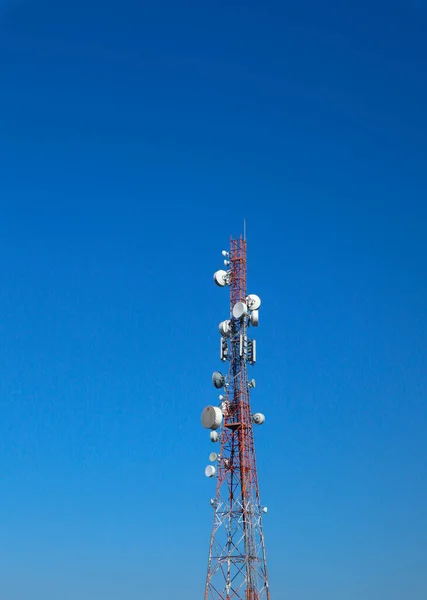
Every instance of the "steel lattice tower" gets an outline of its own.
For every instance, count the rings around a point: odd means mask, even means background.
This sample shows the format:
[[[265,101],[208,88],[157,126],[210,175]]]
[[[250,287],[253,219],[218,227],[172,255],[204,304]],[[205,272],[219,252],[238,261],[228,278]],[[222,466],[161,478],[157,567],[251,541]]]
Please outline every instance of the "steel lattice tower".
[[[248,337],[248,328],[258,325],[258,309],[261,300],[256,296],[247,296],[246,281],[247,270],[246,253],[246,239],[231,239],[229,253],[223,251],[229,271],[218,271],[214,277],[217,285],[230,287],[230,317],[220,325],[221,339],[221,360],[230,362],[228,375],[218,382],[219,372],[215,373],[214,387],[225,387],[220,399],[220,407],[206,407],[202,416],[203,425],[213,430],[221,427],[219,436],[215,430],[211,434],[211,440],[220,442],[219,455],[212,454],[210,459],[218,465],[207,467],[206,476],[217,476],[216,497],[211,500],[214,512],[204,600],[270,600],[264,540],[262,525],[262,515],[268,511],[260,502],[253,432],[253,423],[263,423],[265,417],[259,413],[252,415],[250,401],[250,391],[256,384],[248,379],[247,366],[256,363],[256,342]],[[211,415],[213,410],[219,415],[220,425],[203,422],[204,416]]]

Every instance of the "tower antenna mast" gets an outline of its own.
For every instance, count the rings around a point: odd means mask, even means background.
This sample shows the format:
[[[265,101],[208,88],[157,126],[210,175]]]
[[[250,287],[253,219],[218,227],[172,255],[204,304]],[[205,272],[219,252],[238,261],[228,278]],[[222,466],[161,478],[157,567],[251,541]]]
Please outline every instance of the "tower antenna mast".
[[[255,387],[255,380],[248,377],[248,366],[254,365],[257,359],[256,340],[249,337],[248,331],[259,324],[260,298],[254,294],[247,295],[246,282],[247,271],[246,250],[246,220],[243,237],[230,240],[230,250],[222,252],[226,269],[217,271],[214,275],[214,281],[219,287],[230,287],[230,317],[220,323],[220,360],[229,363],[228,375],[224,375],[219,371],[213,372],[212,381],[214,386],[220,393],[218,406],[206,406],[202,413],[202,425],[210,431],[211,442],[220,444],[218,452],[212,452],[209,457],[211,464],[204,470],[207,477],[216,478],[216,496],[210,500],[214,512],[209,554],[204,600],[270,600],[262,519],[268,508],[261,505],[259,491],[253,432],[253,426],[264,424],[265,416],[261,413],[251,413],[250,393]]]

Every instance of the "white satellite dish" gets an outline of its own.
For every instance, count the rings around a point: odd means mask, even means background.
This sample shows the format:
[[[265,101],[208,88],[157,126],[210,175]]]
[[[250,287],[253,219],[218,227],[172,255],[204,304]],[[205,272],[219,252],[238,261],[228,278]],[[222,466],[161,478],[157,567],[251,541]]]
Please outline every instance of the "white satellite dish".
[[[202,424],[204,428],[214,430],[218,429],[221,425],[223,418],[223,414],[220,408],[212,406],[208,406],[203,410],[201,418]]]
[[[214,452],[211,452],[209,456],[209,458],[210,462],[214,462],[217,461],[218,457],[218,454]]]
[[[251,388],[255,388],[256,386],[256,381],[257,380],[253,379],[248,383],[248,387]]]
[[[229,320],[225,320],[220,323],[218,327],[220,334],[224,337],[229,337],[231,333],[231,321]]]
[[[253,422],[258,425],[262,425],[265,421],[265,415],[261,413],[255,413],[252,417]]]
[[[220,372],[218,371],[213,373],[212,377],[212,381],[215,388],[220,389],[225,386],[225,380],[226,382],[225,376]]]
[[[265,514],[269,513],[268,512],[268,508],[269,507],[266,506],[262,507],[262,512]]]
[[[227,257],[229,254],[229,252],[225,250],[222,250],[222,256]]]
[[[215,477],[216,473],[216,468],[212,465],[208,465],[205,469],[205,476],[209,478]]]
[[[250,310],[257,310],[260,308],[261,304],[261,300],[258,295],[253,294],[249,294],[246,298],[247,305]]]
[[[213,277],[215,282],[217,286],[224,287],[228,282],[228,273],[223,270],[219,270],[215,272]]]
[[[234,305],[233,310],[233,317],[236,319],[240,319],[246,316],[247,312],[247,305],[243,302],[238,302]]]
[[[219,438],[219,434],[215,431],[211,431],[210,435],[210,439],[212,443],[218,442]]]
[[[251,312],[250,319],[251,323],[254,327],[258,326],[259,322],[259,311],[256,309]]]

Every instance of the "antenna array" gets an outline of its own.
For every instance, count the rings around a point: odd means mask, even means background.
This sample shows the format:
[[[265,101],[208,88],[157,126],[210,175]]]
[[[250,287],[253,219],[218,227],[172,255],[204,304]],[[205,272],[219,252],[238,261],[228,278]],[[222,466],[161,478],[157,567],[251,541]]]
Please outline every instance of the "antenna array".
[[[210,442],[220,444],[220,451],[209,454],[210,463],[205,470],[205,476],[216,480],[216,495],[210,502],[214,512],[204,600],[270,600],[267,572],[264,538],[262,527],[262,515],[267,513],[267,507],[261,505],[260,500],[253,433],[253,425],[263,425],[266,417],[261,413],[252,414],[250,403],[250,390],[256,387],[255,379],[248,379],[247,367],[256,363],[257,357],[256,340],[249,337],[248,332],[259,324],[260,298],[254,294],[246,295],[246,241],[245,236],[230,241],[230,251],[222,251],[227,270],[219,270],[214,275],[214,281],[220,287],[230,287],[230,316],[219,324],[220,342],[220,361],[229,363],[228,375],[215,371],[212,376],[212,382],[215,388],[220,391],[218,406],[207,406],[202,412],[202,425],[210,431]]]

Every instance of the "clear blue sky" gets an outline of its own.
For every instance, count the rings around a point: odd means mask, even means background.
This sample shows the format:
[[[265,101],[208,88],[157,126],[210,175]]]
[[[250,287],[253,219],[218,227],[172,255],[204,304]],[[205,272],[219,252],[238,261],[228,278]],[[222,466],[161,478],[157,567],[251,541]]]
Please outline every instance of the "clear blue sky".
[[[265,523],[272,600],[423,600],[427,599],[427,410],[426,406],[427,296],[426,176],[427,153],[427,10],[423,2],[265,2],[154,2],[78,0],[59,2],[0,0],[0,567],[1,597],[7,600],[201,600],[203,592],[212,515],[209,503],[214,484],[202,475],[211,445],[200,423],[201,409],[216,398],[209,376],[219,365],[217,323],[227,316],[227,292],[214,287],[212,278],[230,234],[240,234],[243,217],[248,218],[249,290],[263,297],[253,406],[268,416],[256,437],[262,500],[270,508]]]

